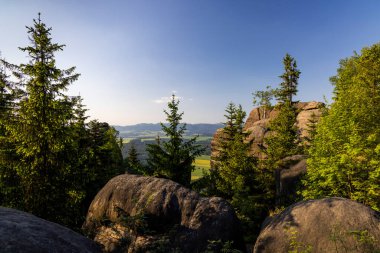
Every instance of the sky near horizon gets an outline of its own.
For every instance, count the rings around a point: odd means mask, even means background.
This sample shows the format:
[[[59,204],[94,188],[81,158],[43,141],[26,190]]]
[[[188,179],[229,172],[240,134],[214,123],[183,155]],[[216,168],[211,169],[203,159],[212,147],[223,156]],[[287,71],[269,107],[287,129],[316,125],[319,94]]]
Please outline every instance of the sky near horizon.
[[[380,1],[330,0],[309,1],[299,0],[158,0],[127,0],[123,1],[77,0],[0,0],[0,47],[1,57],[15,64],[27,62],[28,58],[18,48],[29,44],[25,26],[31,26],[40,11],[42,21],[52,28],[53,42],[67,45],[57,56],[57,66],[63,68],[76,66],[81,76],[69,89],[69,95],[82,95],[90,117],[116,125],[164,122],[167,99],[174,93],[180,98],[180,110],[184,112],[183,122],[192,123],[219,123],[224,121],[224,110],[229,102],[241,104],[248,114],[252,107],[252,92],[264,89],[268,84],[277,87],[280,82],[279,76],[283,73],[282,59],[287,52],[295,58],[301,73],[296,99],[301,101],[322,100],[324,96],[331,99],[333,89],[328,78],[334,75],[341,59],[352,56],[354,52],[380,41]]]

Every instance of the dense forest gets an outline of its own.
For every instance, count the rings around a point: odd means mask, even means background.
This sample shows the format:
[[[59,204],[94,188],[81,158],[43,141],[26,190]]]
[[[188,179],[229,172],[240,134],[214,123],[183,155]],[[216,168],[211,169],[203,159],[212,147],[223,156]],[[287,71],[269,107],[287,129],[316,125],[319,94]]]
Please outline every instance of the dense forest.
[[[320,109],[323,113],[319,120],[309,120],[308,136],[301,136],[296,125],[298,81],[301,73],[294,58],[287,53],[283,59],[284,72],[280,76],[279,85],[253,92],[253,105],[261,107],[264,115],[271,110],[277,110],[277,116],[268,123],[272,134],[265,137],[261,150],[265,158],[254,156],[249,151],[251,143],[245,140],[250,133],[244,130],[246,115],[241,106],[231,102],[227,104],[219,151],[210,170],[200,179],[191,181],[194,160],[206,150],[197,141],[197,136],[184,139],[187,125],[182,122],[183,112],[179,111],[180,101],[173,95],[165,110],[166,122],[160,125],[165,138],[159,136],[153,141],[146,145],[146,162],[141,162],[135,147],[131,144],[125,159],[121,155],[122,142],[116,130],[107,123],[94,120],[90,122],[80,96],[71,97],[66,95],[67,88],[80,77],[75,68],[59,69],[56,64],[55,54],[66,46],[53,42],[50,28],[38,17],[31,26],[26,28],[31,44],[19,48],[28,56],[29,62],[16,65],[1,58],[0,74],[0,205],[26,211],[40,217],[69,227],[79,232],[90,203],[99,190],[114,176],[125,173],[129,173],[170,179],[196,191],[203,196],[217,196],[226,199],[233,207],[242,225],[246,243],[254,243],[265,218],[280,212],[287,207],[299,201],[334,196],[352,199],[380,212],[380,44],[375,44],[341,61],[336,75],[330,78],[334,89],[333,102]],[[280,195],[278,189],[279,175],[288,162],[287,158],[296,155],[307,156],[307,172],[297,183],[297,191],[289,197]]]

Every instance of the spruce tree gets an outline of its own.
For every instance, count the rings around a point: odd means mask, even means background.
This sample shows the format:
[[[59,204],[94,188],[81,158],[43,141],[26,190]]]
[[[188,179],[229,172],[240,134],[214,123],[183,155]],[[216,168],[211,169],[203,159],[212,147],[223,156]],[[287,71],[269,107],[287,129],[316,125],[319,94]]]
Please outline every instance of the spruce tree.
[[[293,57],[292,57],[288,54],[286,54],[286,55],[283,59],[284,68],[285,72],[279,77],[283,80],[280,84],[280,88],[276,90],[275,95],[278,101],[282,103],[288,102],[292,103],[293,101],[293,97],[298,91],[297,87],[298,85],[298,80],[301,73],[297,68],[297,64]]]
[[[315,137],[309,152],[308,169],[304,183],[305,189],[302,193],[304,197],[308,199],[329,196],[338,196],[352,199],[370,206],[376,210],[380,210],[380,109],[380,44],[376,44],[370,47],[362,49],[361,54],[357,54],[341,61],[336,76],[332,77],[331,81],[334,87],[334,100],[327,114],[323,116],[317,127]]]
[[[242,182],[238,183],[234,180],[243,181],[237,178],[240,170],[244,171],[247,167],[252,168],[252,164],[248,166],[243,161],[250,157],[248,155],[249,147],[249,143],[244,143],[244,139],[246,135],[243,130],[244,119],[246,115],[241,106],[242,105],[237,106],[232,102],[227,105],[225,116],[226,118],[222,134],[219,139],[220,150],[216,160],[215,168],[219,177],[217,181],[217,189],[225,198],[231,198],[234,194],[234,188],[243,187]],[[242,168],[238,166],[242,164]]]
[[[280,176],[281,170],[287,166],[285,163],[284,158],[298,153],[301,151],[299,147],[297,130],[296,125],[296,109],[293,104],[292,98],[297,92],[298,79],[301,72],[297,68],[296,61],[288,53],[283,60],[285,72],[281,75],[282,81],[279,88],[274,92],[279,102],[275,109],[278,110],[278,115],[270,121],[269,126],[271,134],[264,139],[265,152],[267,156],[266,160],[262,162],[265,169],[273,173],[273,179],[269,181],[274,182],[272,190],[274,195],[275,203],[277,206],[285,204],[285,200],[281,199],[280,192]]]
[[[26,53],[30,59],[29,63],[14,66],[14,75],[21,78],[20,84],[25,88],[25,93],[20,99],[13,115],[14,123],[9,126],[9,134],[15,145],[15,152],[18,157],[18,161],[15,168],[19,177],[23,196],[20,207],[39,216],[49,220],[64,223],[70,222],[68,206],[72,207],[72,203],[79,203],[83,196],[83,192],[68,179],[73,171],[68,158],[72,149],[73,137],[70,122],[73,118],[73,100],[63,93],[71,83],[78,79],[79,74],[74,73],[75,67],[64,70],[57,68],[55,60],[55,53],[62,51],[64,46],[52,42],[51,31],[41,20],[39,16],[32,27],[27,27],[30,41],[30,45],[19,49]]]
[[[179,100],[176,100],[175,95],[172,95],[171,101],[169,101],[168,106],[169,110],[163,110],[166,115],[167,125],[161,123],[162,130],[168,139],[164,141],[159,141],[154,144],[148,144],[147,148],[148,156],[148,165],[155,175],[160,176],[164,176],[185,186],[190,186],[191,177],[191,173],[194,168],[193,163],[196,157],[202,154],[204,150],[201,146],[196,144],[197,137],[194,137],[189,140],[185,141],[184,136],[186,128],[186,124],[181,123],[183,112],[179,114]]]
[[[124,161],[125,163],[126,168],[126,172],[134,174],[144,174],[144,169],[139,159],[139,153],[138,153],[134,143],[132,140],[130,147],[128,151],[127,156]]]
[[[88,149],[87,154],[87,161],[84,163],[85,167],[84,167],[88,177],[85,185],[86,197],[84,207],[88,206],[99,191],[110,179],[125,172],[123,169],[123,161],[120,144],[118,138],[118,132],[106,122],[100,122],[96,120],[92,120],[87,125],[87,138],[88,143],[86,148]]]
[[[15,102],[20,92],[15,85],[9,79],[9,77],[6,73],[5,62],[0,59],[0,205],[12,207],[17,207],[17,204],[20,200],[21,194],[19,187],[19,178],[14,167],[14,162],[18,160],[14,153],[15,147],[14,143],[10,136],[9,132],[7,129],[13,121],[13,111],[15,107]]]
[[[261,182],[263,178],[262,172],[258,168],[258,162],[257,158],[250,154],[250,149],[251,143],[245,141],[249,133],[244,131],[244,121],[246,114],[240,105],[237,106],[233,103],[229,103],[226,109],[224,128],[219,139],[219,155],[215,157],[216,161],[208,176],[210,181],[208,186],[212,188],[213,186],[217,189],[211,189],[211,193],[226,199],[233,205],[238,216],[242,223],[244,231],[249,232],[250,236],[245,239],[250,242],[254,241],[260,229],[260,225],[267,213],[265,186]]]

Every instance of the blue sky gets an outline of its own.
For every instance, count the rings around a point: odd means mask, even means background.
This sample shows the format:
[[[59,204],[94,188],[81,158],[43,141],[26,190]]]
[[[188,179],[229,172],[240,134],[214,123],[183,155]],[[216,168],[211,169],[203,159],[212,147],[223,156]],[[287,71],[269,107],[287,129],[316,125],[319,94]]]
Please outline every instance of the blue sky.
[[[191,123],[212,123],[223,122],[224,109],[230,101],[241,104],[248,113],[252,108],[252,92],[268,85],[275,87],[280,83],[279,75],[283,72],[282,59],[287,52],[295,58],[302,73],[299,82],[299,92],[296,99],[303,101],[322,100],[324,95],[331,98],[332,88],[328,78],[335,74],[340,60],[364,48],[380,41],[380,1],[321,0],[317,1],[293,0],[230,1],[218,0],[140,0],[131,1],[58,0],[0,0],[0,49],[2,57],[15,64],[28,61],[24,53],[18,50],[18,46],[26,46],[28,41],[25,25],[31,25],[38,12],[42,12],[42,20],[53,29],[52,33],[53,41],[66,45],[65,50],[57,55],[57,66],[64,68],[76,66],[81,78],[69,88],[68,94],[82,96],[92,118],[118,125],[163,122],[165,118],[163,111],[166,107],[166,100],[174,91],[181,101],[179,110],[184,111],[184,121]]]

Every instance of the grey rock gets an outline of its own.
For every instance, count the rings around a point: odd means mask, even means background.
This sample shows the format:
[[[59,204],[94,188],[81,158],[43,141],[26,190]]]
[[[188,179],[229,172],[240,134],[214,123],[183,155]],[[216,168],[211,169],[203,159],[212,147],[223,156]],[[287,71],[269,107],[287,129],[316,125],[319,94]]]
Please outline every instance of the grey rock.
[[[210,198],[200,197],[197,193],[186,188],[177,183],[167,179],[125,174],[111,179],[97,195],[91,204],[83,228],[93,235],[95,241],[101,244],[106,252],[149,252],[158,246],[163,247],[164,238],[168,244],[164,245],[172,250],[177,248],[182,252],[200,252],[206,249],[209,240],[234,241],[237,248],[243,248],[242,238],[238,221],[232,207],[223,199],[214,197]],[[122,211],[126,217],[138,217],[141,213],[147,223],[146,233],[135,231],[121,220],[120,214],[117,210]],[[107,225],[102,220],[110,221]]]
[[[380,252],[380,213],[375,211],[364,205],[354,201],[342,198],[333,197],[317,200],[302,201],[287,208],[282,212],[271,219],[264,226],[256,242],[253,253],[274,253],[291,252],[310,252],[321,253],[344,252]]]
[[[3,253],[72,253],[92,253],[101,252],[100,248],[93,241],[67,228],[52,222],[47,221],[25,212],[8,208],[0,207],[0,252]]]

